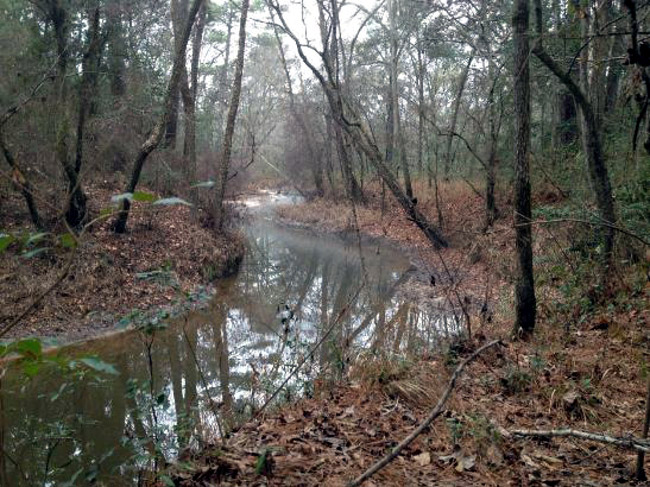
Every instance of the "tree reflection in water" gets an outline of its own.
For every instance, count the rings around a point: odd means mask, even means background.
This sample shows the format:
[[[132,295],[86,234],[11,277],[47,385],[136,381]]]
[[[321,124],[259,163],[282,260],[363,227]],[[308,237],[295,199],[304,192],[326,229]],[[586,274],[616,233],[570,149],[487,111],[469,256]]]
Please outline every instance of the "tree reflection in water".
[[[66,350],[73,355],[92,353],[117,366],[119,376],[88,374],[73,378],[52,367],[26,382],[19,370],[9,370],[0,387],[0,439],[4,453],[0,462],[1,485],[53,485],[74,479],[73,485],[85,485],[100,479],[108,485],[134,485],[156,458],[170,460],[184,449],[195,447],[217,435],[220,427],[231,428],[241,417],[263,403],[339,316],[337,327],[312,359],[292,378],[281,398],[292,399],[311,392],[314,379],[319,376],[334,377],[345,372],[346,365],[361,350],[371,350],[375,353],[398,354],[430,347],[440,333],[455,334],[459,326],[444,313],[431,315],[396,297],[396,289],[406,278],[409,261],[389,248],[362,246],[368,278],[363,282],[358,244],[331,237],[316,236],[260,222],[249,227],[249,250],[239,275],[217,284],[216,295],[206,309],[188,314],[164,329],[156,329],[147,334],[136,331],[115,335]],[[149,363],[152,367],[153,388],[150,382]],[[213,411],[218,410],[220,425]]]

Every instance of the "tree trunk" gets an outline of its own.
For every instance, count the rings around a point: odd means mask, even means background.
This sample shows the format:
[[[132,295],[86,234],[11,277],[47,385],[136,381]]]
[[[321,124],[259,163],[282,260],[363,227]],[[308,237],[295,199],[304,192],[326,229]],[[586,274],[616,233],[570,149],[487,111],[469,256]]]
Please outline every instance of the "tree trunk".
[[[345,182],[346,194],[351,200],[358,203],[360,202],[364,202],[364,196],[353,172],[347,145],[345,142],[345,135],[340,125],[335,125],[334,128],[336,139],[337,151],[343,177]]]
[[[58,86],[57,106],[59,111],[56,120],[59,124],[56,133],[56,145],[55,154],[64,171],[68,181],[68,197],[65,215],[66,220],[71,227],[76,228],[81,224],[86,215],[86,196],[82,189],[78,171],[70,159],[68,148],[69,138],[69,127],[70,123],[68,111],[67,65],[69,56],[68,35],[69,28],[66,10],[61,0],[48,0],[48,15],[54,29],[58,57],[56,82]]]
[[[401,188],[397,180],[385,163],[374,140],[370,130],[362,119],[344,98],[341,93],[331,65],[328,56],[322,56],[325,66],[326,74],[321,73],[306,55],[300,41],[288,27],[278,3],[270,0],[272,7],[280,20],[286,33],[292,38],[301,59],[318,80],[328,101],[333,120],[345,131],[357,148],[362,151],[403,209],[409,219],[413,221],[423,232],[427,238],[435,248],[445,247],[449,244],[444,237],[424,216],[418,209],[411,198],[407,196]],[[344,114],[344,103],[347,113]]]
[[[596,198],[596,202],[601,218],[610,225],[597,230],[597,234],[602,234],[603,244],[603,266],[605,271],[602,277],[607,278],[607,270],[611,264],[614,241],[614,229],[611,225],[616,221],[614,205],[609,177],[605,162],[597,123],[591,103],[580,88],[570,76],[546,53],[540,39],[533,50],[535,55],[565,86],[570,92],[578,105],[584,129],[582,136],[583,148],[586,156],[590,179]],[[541,0],[534,0],[535,4],[537,32],[541,37],[542,31],[542,13]]]
[[[192,59],[190,69],[189,80],[187,71],[184,66],[181,78],[181,90],[185,119],[185,128],[183,153],[185,166],[184,168],[187,182],[190,184],[196,180],[196,106],[198,91],[198,72],[200,55],[206,14],[204,4],[199,11],[192,46]],[[190,201],[196,206],[198,199],[196,188],[190,189]]]
[[[461,74],[459,88],[454,101],[454,105],[447,138],[446,153],[444,171],[444,176],[445,180],[449,180],[449,172],[451,167],[453,156],[452,148],[454,135],[453,135],[456,131],[458,115],[463,94],[468,78],[470,68],[473,61],[473,52]]]
[[[226,129],[222,147],[216,199],[215,225],[217,230],[221,230],[224,222],[224,209],[223,204],[228,176],[236,118],[239,105],[241,89],[244,60],[246,36],[246,23],[249,5],[249,0],[242,0],[240,15],[240,19],[238,49],[233,86],[228,112],[226,124]]]
[[[32,223],[37,230],[44,230],[44,224],[41,218],[35,201],[31,184],[19,167],[12,152],[4,139],[3,128],[4,127],[0,126],[0,148],[11,170],[12,180],[15,187],[20,191],[24,198],[29,212]]]
[[[138,183],[145,162],[148,157],[159,145],[164,135],[168,120],[172,112],[173,94],[178,91],[184,65],[186,50],[193,24],[203,0],[194,0],[190,9],[184,28],[180,44],[176,51],[172,71],[165,98],[165,107],[163,113],[149,136],[141,146],[135,159],[130,180],[125,189],[125,193],[133,193]],[[125,233],[130,207],[129,199],[122,199],[121,208],[114,226],[114,232],[119,233]]]
[[[308,129],[303,116],[298,111],[293,90],[291,76],[289,71],[283,46],[277,28],[273,28],[286,80],[289,99],[289,106],[291,114],[295,122],[298,126],[305,142],[310,160],[310,166],[317,196],[321,197],[324,195],[323,174],[323,169],[320,155],[316,153],[311,134]],[[273,9],[268,8],[272,19],[274,21]]]
[[[517,75],[514,82],[515,134],[515,168],[516,172],[514,221],[516,228],[516,249],[518,265],[515,295],[516,301],[516,314],[514,328],[516,334],[528,335],[534,330],[536,315],[536,302],[533,273],[533,266],[531,214],[531,194],[529,174],[530,126],[530,95],[529,42],[529,0],[516,0],[513,20],[514,36],[514,71]]]
[[[88,47],[83,57],[82,68],[82,76],[79,99],[79,111],[77,123],[76,147],[74,171],[76,182],[71,194],[75,196],[71,200],[66,219],[71,226],[75,221],[77,226],[82,222],[86,213],[86,197],[80,187],[77,191],[78,181],[83,161],[84,132],[87,119],[90,113],[94,97],[97,77],[97,68],[99,61],[102,44],[100,33],[100,9],[97,5],[89,16],[89,22]]]
[[[389,130],[393,133],[390,138],[391,144],[391,157],[392,159],[396,144],[399,146],[399,166],[403,173],[405,190],[406,195],[409,199],[413,199],[413,193],[408,162],[405,152],[404,136],[401,129],[400,118],[399,95],[399,51],[397,27],[397,18],[398,0],[389,0],[388,6],[390,29],[390,71],[389,75],[390,91]]]

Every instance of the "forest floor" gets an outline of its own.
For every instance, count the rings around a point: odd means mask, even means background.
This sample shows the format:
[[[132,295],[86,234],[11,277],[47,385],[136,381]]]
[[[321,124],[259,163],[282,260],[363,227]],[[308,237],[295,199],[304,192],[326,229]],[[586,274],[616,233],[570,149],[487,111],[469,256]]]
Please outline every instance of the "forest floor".
[[[370,204],[356,209],[356,218],[347,203],[318,200],[280,210],[284,222],[333,232],[350,231],[391,240],[409,252],[421,271],[408,290],[418,303],[442,295],[468,303],[473,325],[473,339],[451,343],[442,354],[411,357],[403,362],[374,360],[353,365],[346,382],[332,387],[317,387],[315,397],[268,412],[246,424],[227,441],[182,459],[174,474],[177,485],[344,485],[363,472],[416,428],[438,401],[458,363],[483,343],[502,338],[504,346],[487,351],[464,370],[442,415],[382,471],[378,471],[364,486],[448,485],[527,486],[587,486],[632,485],[636,454],[630,450],[593,442],[568,438],[536,440],[516,438],[508,432],[517,429],[555,429],[564,427],[619,436],[642,436],[650,336],[648,261],[618,266],[605,289],[599,287],[598,269],[571,254],[586,231],[575,226],[535,227],[538,317],[536,334],[528,341],[511,341],[512,317],[513,235],[508,201],[498,201],[504,215],[486,235],[482,231],[482,199],[462,185],[449,184],[442,188],[443,214],[451,248],[439,253],[431,249],[415,228],[388,199],[383,212],[379,192],[369,191]],[[551,191],[535,195],[537,206],[563,204]],[[420,201],[421,209],[432,218],[436,214],[432,201]]]
[[[211,293],[211,282],[216,278],[235,270],[244,253],[244,240],[238,233],[220,236],[205,228],[190,215],[190,208],[182,205],[156,207],[136,202],[130,217],[128,233],[117,235],[111,229],[111,219],[100,221],[83,234],[78,247],[73,249],[52,245],[47,235],[31,247],[17,242],[0,254],[0,330],[12,323],[35,299],[61,276],[70,256],[74,252],[70,272],[31,312],[7,334],[6,338],[33,336],[55,338],[58,343],[84,339],[117,330],[116,325],[124,327],[149,314],[171,314],[202,304]],[[0,214],[0,227],[4,232],[29,236],[31,229],[23,225],[28,220],[23,200],[13,194],[4,198]],[[90,213],[96,217],[102,209],[111,207],[111,196],[119,192],[110,183],[86,187]],[[28,253],[35,246],[48,249],[33,256]],[[66,228],[57,228],[54,232],[65,233]]]

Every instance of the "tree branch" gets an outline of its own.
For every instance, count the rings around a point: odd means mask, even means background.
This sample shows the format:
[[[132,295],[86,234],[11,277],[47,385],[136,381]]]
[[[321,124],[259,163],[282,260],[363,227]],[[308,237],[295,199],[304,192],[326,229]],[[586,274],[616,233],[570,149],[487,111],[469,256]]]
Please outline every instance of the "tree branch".
[[[443,411],[444,406],[449,398],[458,378],[463,372],[465,367],[479,356],[483,352],[488,349],[497,345],[502,344],[501,340],[495,340],[479,348],[461,363],[455,370],[450,380],[446,389],[435,407],[424,421],[409,435],[398,444],[390,453],[370,467],[364,473],[348,484],[348,487],[357,487],[396,458],[402,450],[420,435]]]
[[[600,433],[592,433],[578,430],[568,429],[548,430],[516,430],[508,432],[513,436],[518,437],[550,438],[555,437],[570,437],[614,445],[629,449],[635,450],[641,452],[650,452],[650,441],[630,436],[626,437],[616,437],[607,435]]]

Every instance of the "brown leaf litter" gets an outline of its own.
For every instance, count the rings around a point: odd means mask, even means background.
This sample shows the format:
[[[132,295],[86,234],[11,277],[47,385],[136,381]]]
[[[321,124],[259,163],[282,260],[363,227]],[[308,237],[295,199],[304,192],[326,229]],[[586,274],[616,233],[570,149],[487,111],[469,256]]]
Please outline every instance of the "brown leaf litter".
[[[171,307],[189,293],[195,292],[202,286],[209,286],[212,279],[226,273],[243,254],[243,238],[238,235],[218,235],[194,221],[187,206],[168,206],[157,208],[141,203],[134,203],[127,234],[117,235],[110,230],[111,221],[104,221],[86,232],[77,253],[70,273],[9,336],[14,338],[28,335],[53,336],[67,340],[85,338],[110,331],[121,317],[136,309],[143,311]],[[32,299],[55,280],[67,258],[67,253],[62,250],[51,251],[29,259],[21,257],[11,248],[0,256],[0,282],[4,283],[0,303],[0,328],[8,323],[28,306]],[[97,215],[101,209],[110,207],[112,188],[91,186],[86,189],[92,214]],[[15,216],[24,212],[22,200],[15,197],[4,203],[4,229],[19,232],[18,222],[26,221]],[[165,279],[146,278],[160,274]]]

